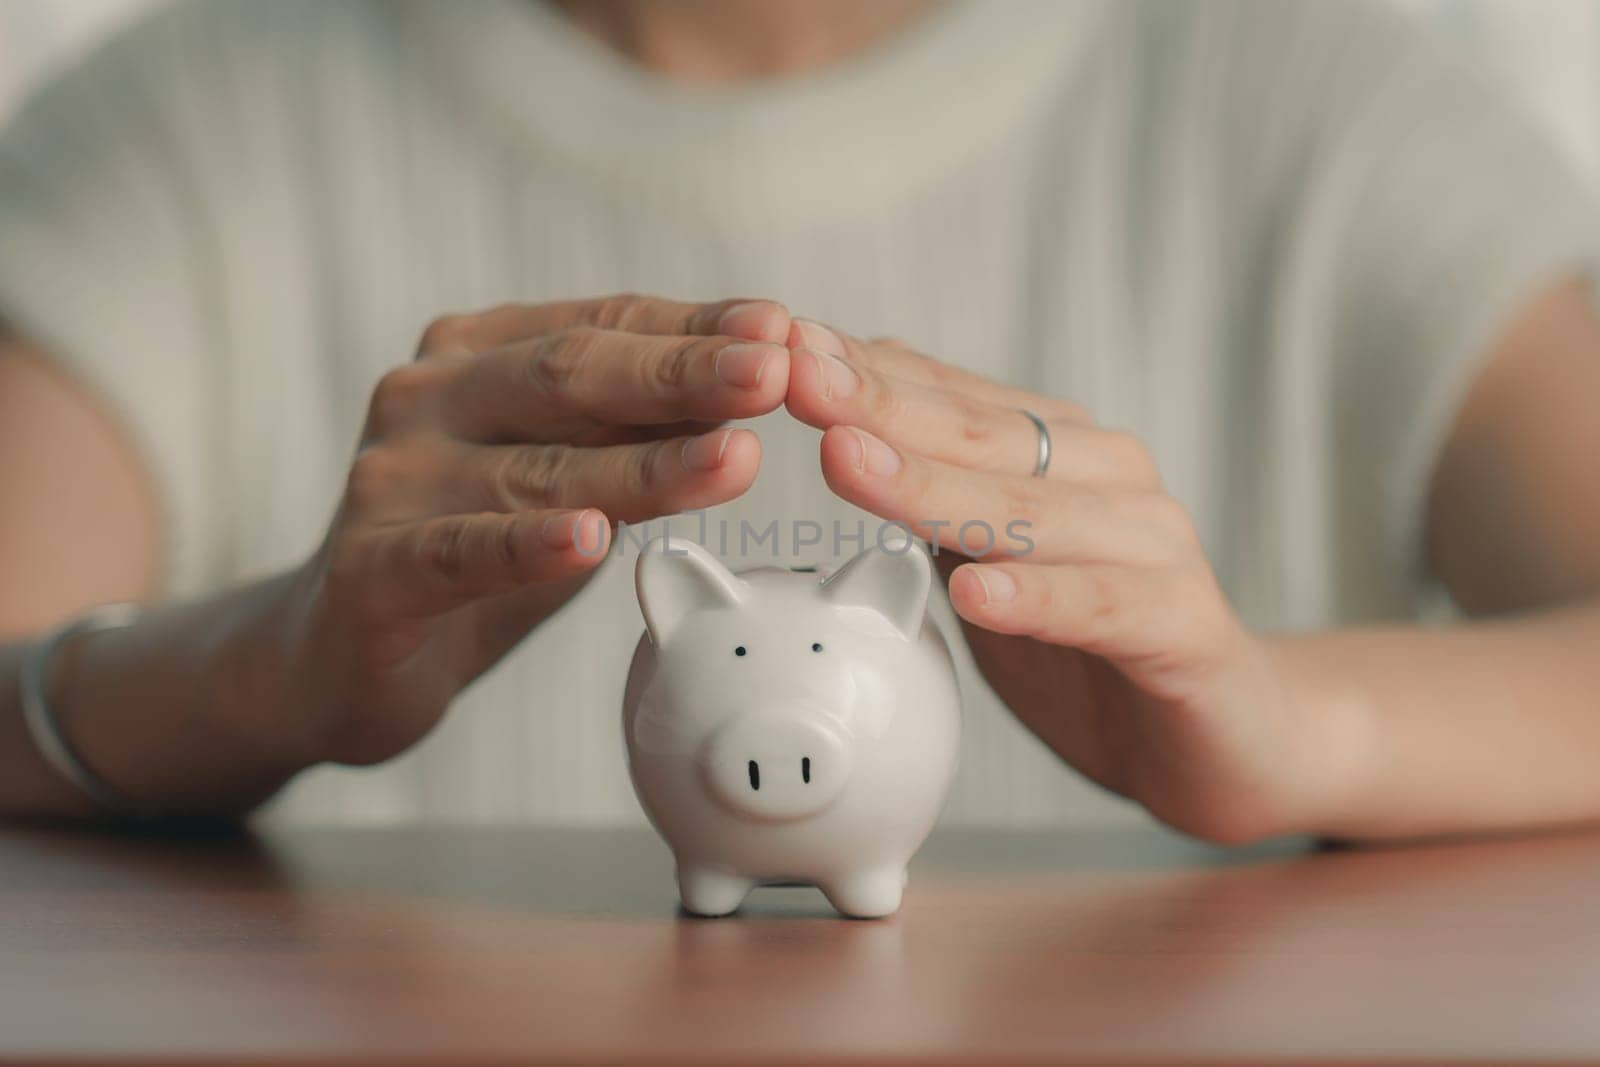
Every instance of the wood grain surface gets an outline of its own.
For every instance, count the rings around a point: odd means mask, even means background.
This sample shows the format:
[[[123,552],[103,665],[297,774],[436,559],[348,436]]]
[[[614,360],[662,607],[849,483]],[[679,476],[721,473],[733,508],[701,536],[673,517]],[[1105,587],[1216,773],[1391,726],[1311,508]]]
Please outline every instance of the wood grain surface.
[[[1296,843],[1225,853],[1151,831],[1073,833],[943,832],[916,861],[904,911],[886,922],[838,920],[811,889],[760,889],[739,918],[701,921],[677,913],[669,854],[648,832],[450,829],[134,834],[0,828],[0,1062],[599,1063],[829,1062],[1068,1063],[1545,1062],[1600,1057],[1600,835],[1589,833],[1365,851],[1316,851]]]

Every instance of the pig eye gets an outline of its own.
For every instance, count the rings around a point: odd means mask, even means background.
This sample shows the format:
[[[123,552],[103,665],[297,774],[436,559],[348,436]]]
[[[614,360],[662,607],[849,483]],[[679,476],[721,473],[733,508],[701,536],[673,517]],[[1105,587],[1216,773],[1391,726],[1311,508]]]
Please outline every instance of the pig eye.
[[[735,648],[735,655],[741,657],[745,656],[747,654],[747,650],[745,646],[741,645]]]
[[[813,642],[810,649],[815,653],[820,653],[823,649],[821,642]]]

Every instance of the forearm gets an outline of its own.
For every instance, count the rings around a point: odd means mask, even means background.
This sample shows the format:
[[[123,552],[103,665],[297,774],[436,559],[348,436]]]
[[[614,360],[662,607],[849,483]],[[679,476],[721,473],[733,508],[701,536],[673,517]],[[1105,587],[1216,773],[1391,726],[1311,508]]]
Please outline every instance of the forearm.
[[[205,601],[152,611],[131,627],[85,635],[64,644],[51,664],[47,689],[63,732],[84,762],[118,792],[154,810],[188,814],[237,814],[258,804],[318,756],[307,710],[287,701],[283,634],[288,591],[297,576],[291,575],[243,587]],[[45,762],[24,726],[17,682],[25,645],[0,646],[0,815],[92,816],[95,807]]]
[[[1401,627],[1280,638],[1272,642],[1309,713],[1334,722],[1340,750],[1328,753],[1329,801],[1311,832],[1339,838],[1378,839],[1522,829],[1600,819],[1600,601],[1589,600],[1568,608],[1441,628]]]

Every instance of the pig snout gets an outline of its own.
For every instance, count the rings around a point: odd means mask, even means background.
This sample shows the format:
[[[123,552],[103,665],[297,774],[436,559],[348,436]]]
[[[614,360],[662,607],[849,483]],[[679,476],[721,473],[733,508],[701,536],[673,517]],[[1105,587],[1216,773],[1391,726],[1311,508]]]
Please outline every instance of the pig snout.
[[[704,749],[703,762],[710,790],[722,804],[741,816],[762,821],[787,821],[816,814],[834,800],[849,777],[852,751],[842,730],[831,718],[816,710],[801,708],[783,713],[764,712],[741,715],[718,731]]]

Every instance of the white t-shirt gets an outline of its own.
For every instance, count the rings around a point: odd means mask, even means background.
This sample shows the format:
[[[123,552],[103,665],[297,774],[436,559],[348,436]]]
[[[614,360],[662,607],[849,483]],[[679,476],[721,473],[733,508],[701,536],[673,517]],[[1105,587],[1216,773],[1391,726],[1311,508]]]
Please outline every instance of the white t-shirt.
[[[318,542],[341,486],[371,384],[410,355],[423,324],[440,311],[631,290],[697,299],[759,294],[862,335],[896,334],[939,358],[1043,392],[1072,397],[1149,442],[1171,491],[1191,508],[1222,583],[1244,618],[1261,627],[1307,627],[1409,615],[1424,584],[1419,538],[1428,470],[1473,371],[1512,312],[1557,277],[1593,265],[1593,206],[1530,120],[1444,48],[1385,7],[1327,2],[950,2],[872,51],[817,74],[712,90],[671,84],[631,66],[536,2],[220,1],[180,6],[125,35],[43,94],[0,143],[0,310],[102,394],[154,471],[166,517],[170,593],[184,596],[297,564]],[[280,819],[636,821],[617,723],[623,673],[641,622],[629,587],[630,553],[463,697],[442,726],[413,752],[377,770],[318,769],[276,804]],[[968,710],[962,772],[947,816],[954,821],[1091,821],[1127,815],[1064,768],[1008,716],[959,650]],[[861,515],[832,498],[818,472],[816,433],[777,414],[756,423],[767,452],[755,489],[712,519],[853,524]]]

